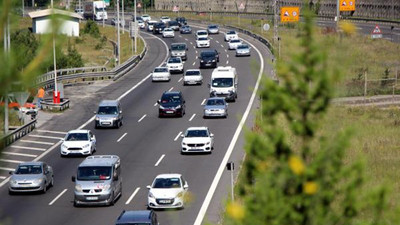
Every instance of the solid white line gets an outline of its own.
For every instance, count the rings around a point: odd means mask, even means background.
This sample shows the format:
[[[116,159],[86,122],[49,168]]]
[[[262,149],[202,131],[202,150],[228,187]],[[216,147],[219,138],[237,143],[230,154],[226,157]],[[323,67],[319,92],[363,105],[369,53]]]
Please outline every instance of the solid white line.
[[[190,121],[194,120],[193,119],[196,115],[197,114],[193,114],[189,120]]]
[[[238,139],[242,129],[249,114],[255,98],[257,93],[263,72],[264,68],[264,59],[260,52],[253,44],[249,43],[252,47],[252,48],[256,50],[259,56],[261,64],[260,67],[260,71],[258,75],[257,81],[250,99],[245,112],[237,128],[228,148],[223,159],[215,176],[212,183],[206,196],[199,212],[193,225],[201,225],[201,224],[206,213],[208,207],[214,194],[218,184],[225,169],[225,167],[232,153],[236,143]]]
[[[0,159],[0,161],[10,163],[17,163],[17,164],[25,162],[25,161],[14,160],[4,159]]]
[[[168,91],[168,92],[172,91],[174,87],[171,87]]]
[[[148,114],[144,114],[138,121],[139,122],[141,122],[147,115]]]
[[[217,43],[219,43],[218,39],[216,42]]]
[[[8,178],[4,176],[0,176],[0,179],[4,180],[4,179]]]
[[[126,202],[125,204],[128,205],[137,193],[140,189],[140,187],[137,187],[135,190]]]
[[[154,105],[155,106],[157,106],[158,105],[157,101]]]
[[[37,155],[29,154],[20,153],[10,152],[1,152],[4,154],[9,155],[22,156],[29,157],[33,157],[33,158],[37,157]]]
[[[32,137],[45,138],[52,139],[56,139],[59,140],[64,138],[59,137],[49,136],[37,135],[31,134],[28,136]]]
[[[154,166],[157,167],[165,156],[165,154],[161,155],[161,156]]]
[[[48,205],[51,205],[63,195],[68,189],[64,189],[61,193],[54,198]]]
[[[202,103],[200,104],[203,105],[204,105],[206,100],[207,99],[203,99]]]
[[[181,77],[178,81],[178,83],[182,81],[183,77]],[[193,65],[194,65],[194,64],[193,63]]]
[[[193,65],[194,66],[196,62],[193,62],[192,66]]]
[[[15,169],[3,167],[0,167],[0,170],[13,171],[15,171]],[[2,182],[2,184],[1,187],[3,184]],[[3,180],[3,182],[4,182],[4,181]]]
[[[32,147],[18,146],[12,145],[9,147],[13,148],[24,149],[32,150],[41,151],[46,151],[46,149],[44,148],[40,148]]]
[[[174,141],[177,141],[180,136],[182,133],[182,132],[181,130],[175,138]]]
[[[226,63],[227,65],[229,62],[229,60],[227,60]]]
[[[128,133],[124,133],[117,141],[118,142],[120,142],[127,134]]]
[[[39,144],[48,145],[52,145],[55,143],[49,142],[44,142],[38,141],[24,140],[20,140],[20,142],[32,143]]]
[[[67,134],[67,132],[56,131],[44,130],[37,130],[35,131],[47,133],[62,134]]]

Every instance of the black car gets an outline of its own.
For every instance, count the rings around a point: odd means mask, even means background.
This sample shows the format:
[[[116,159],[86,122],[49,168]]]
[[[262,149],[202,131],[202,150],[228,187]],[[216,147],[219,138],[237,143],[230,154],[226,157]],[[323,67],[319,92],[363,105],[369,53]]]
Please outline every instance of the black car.
[[[179,23],[175,21],[169,21],[168,23],[168,27],[174,30],[174,31],[178,31],[180,26],[179,27]]]
[[[181,25],[180,32],[182,34],[191,34],[192,32],[192,31],[191,27],[187,25],[183,25],[182,27]]]
[[[174,91],[176,92],[164,92],[160,100],[157,101],[159,105],[159,117],[168,116],[178,116],[182,117],[185,113],[185,101],[183,97],[182,92],[178,91]]]
[[[201,52],[200,55],[199,59],[200,61],[200,68],[211,67],[216,68],[217,66],[217,62],[219,62],[219,56],[218,52],[214,49],[209,49],[211,50],[206,50]]]
[[[154,23],[153,30],[153,34],[161,34],[162,32],[166,27],[166,25],[164,23],[160,22],[155,24]]]
[[[178,21],[180,27],[181,26],[188,24],[187,23],[186,18],[182,17],[177,17],[176,20],[177,23]]]
[[[116,222],[116,225],[136,224],[145,225],[157,225],[159,224],[157,218],[157,216],[155,212],[151,210],[135,211],[126,211],[124,210],[118,218]]]

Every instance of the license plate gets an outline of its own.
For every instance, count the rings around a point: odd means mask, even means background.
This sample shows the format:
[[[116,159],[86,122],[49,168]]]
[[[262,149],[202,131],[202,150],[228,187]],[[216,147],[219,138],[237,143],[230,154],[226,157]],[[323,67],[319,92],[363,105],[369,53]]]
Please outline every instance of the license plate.
[[[166,113],[171,114],[175,112],[172,111],[166,111]]]
[[[158,202],[166,204],[171,203],[171,200],[161,200]]]
[[[109,122],[102,122],[102,124],[108,125],[112,123]]]
[[[98,200],[98,197],[86,197],[86,200]]]

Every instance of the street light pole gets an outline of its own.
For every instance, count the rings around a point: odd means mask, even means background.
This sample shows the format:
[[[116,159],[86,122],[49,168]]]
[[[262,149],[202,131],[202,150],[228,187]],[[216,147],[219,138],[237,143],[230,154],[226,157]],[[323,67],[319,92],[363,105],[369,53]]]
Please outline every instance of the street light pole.
[[[277,7],[278,1],[276,0],[274,0],[273,11],[274,9],[274,42],[278,41],[278,14],[277,16],[278,5]]]
[[[117,46],[118,62],[118,66],[120,63],[120,23],[119,25],[120,21],[120,17],[119,13],[120,15],[119,8],[119,0],[117,0]]]
[[[24,0],[22,0],[22,17],[24,17]]]
[[[340,10],[340,0],[337,0],[337,9],[336,24],[336,30],[340,29],[339,28],[339,24]]]
[[[55,37],[56,27],[53,26],[52,28],[53,36],[53,54],[54,72],[54,94],[53,103],[56,103],[56,100],[58,96],[57,78],[56,58],[55,40]],[[54,15],[54,11],[53,0],[51,0],[51,7]],[[54,26],[54,23],[53,24]]]
[[[105,1],[103,0],[103,8],[102,21],[103,23],[102,24],[104,29],[105,25]]]
[[[138,1],[134,0],[134,19],[135,17],[134,24],[134,30],[135,28],[134,32],[135,34],[134,41],[135,55],[137,52],[137,42],[138,34],[137,29],[138,31],[137,26],[137,18],[136,20],[137,12],[137,2]]]
[[[124,14],[124,0],[122,0],[122,20],[121,25],[123,26],[122,33],[124,34],[125,23]]]
[[[10,48],[10,42],[9,38],[10,38],[9,34],[8,34],[10,30],[9,27],[9,17],[7,14],[7,23],[4,28],[4,50],[5,54],[8,58],[9,54]],[[4,98],[5,98],[4,103],[5,101],[5,107],[4,111],[5,115],[4,128],[4,134],[7,134],[9,129],[9,123],[8,119],[9,115],[8,108],[8,92],[6,91]]]

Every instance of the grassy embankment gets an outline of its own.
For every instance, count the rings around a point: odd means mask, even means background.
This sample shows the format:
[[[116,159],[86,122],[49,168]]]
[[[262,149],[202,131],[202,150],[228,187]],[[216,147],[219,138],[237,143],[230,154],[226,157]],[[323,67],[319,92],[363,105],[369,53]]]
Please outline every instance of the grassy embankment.
[[[396,108],[387,109],[383,110],[378,108],[352,108],[332,105],[324,119],[320,127],[320,134],[329,138],[334,142],[337,133],[346,129],[351,129],[353,133],[351,144],[346,153],[346,162],[351,162],[361,158],[365,160],[365,167],[367,182],[364,188],[369,189],[378,185],[385,185],[391,189],[390,200],[390,205],[394,207],[400,200],[400,187],[398,171],[400,170],[400,156],[397,151],[400,149],[400,111]],[[343,45],[333,49],[330,53],[333,57],[341,57],[342,47],[347,49],[345,57],[349,59],[354,58],[349,64],[349,68],[345,72],[341,82],[337,86],[337,96],[359,95],[363,92],[355,85],[356,81],[360,81],[363,86],[363,76],[359,77],[360,69],[368,69],[368,79],[381,79],[386,68],[393,64],[400,63],[400,45],[384,39],[376,40],[372,40],[368,37],[361,34],[357,34],[339,37],[330,33],[328,38],[340,38],[339,42]],[[227,24],[238,26],[250,30],[259,34],[261,33],[261,24],[266,21],[246,19],[241,19],[241,25],[238,25],[238,21],[236,17],[229,17],[213,16],[212,23]],[[281,53],[283,58],[288,57],[290,49],[296,35],[296,30],[291,27],[280,27],[280,35],[282,39],[281,47],[282,45]],[[199,16],[191,14],[185,14],[181,13],[181,16],[192,19],[209,21],[210,16]],[[267,39],[272,40],[273,34],[272,30],[262,33]],[[327,38],[326,30],[321,29],[319,39]],[[388,77],[395,77],[395,70],[391,69]],[[176,14],[170,13],[169,16],[176,17]]]

